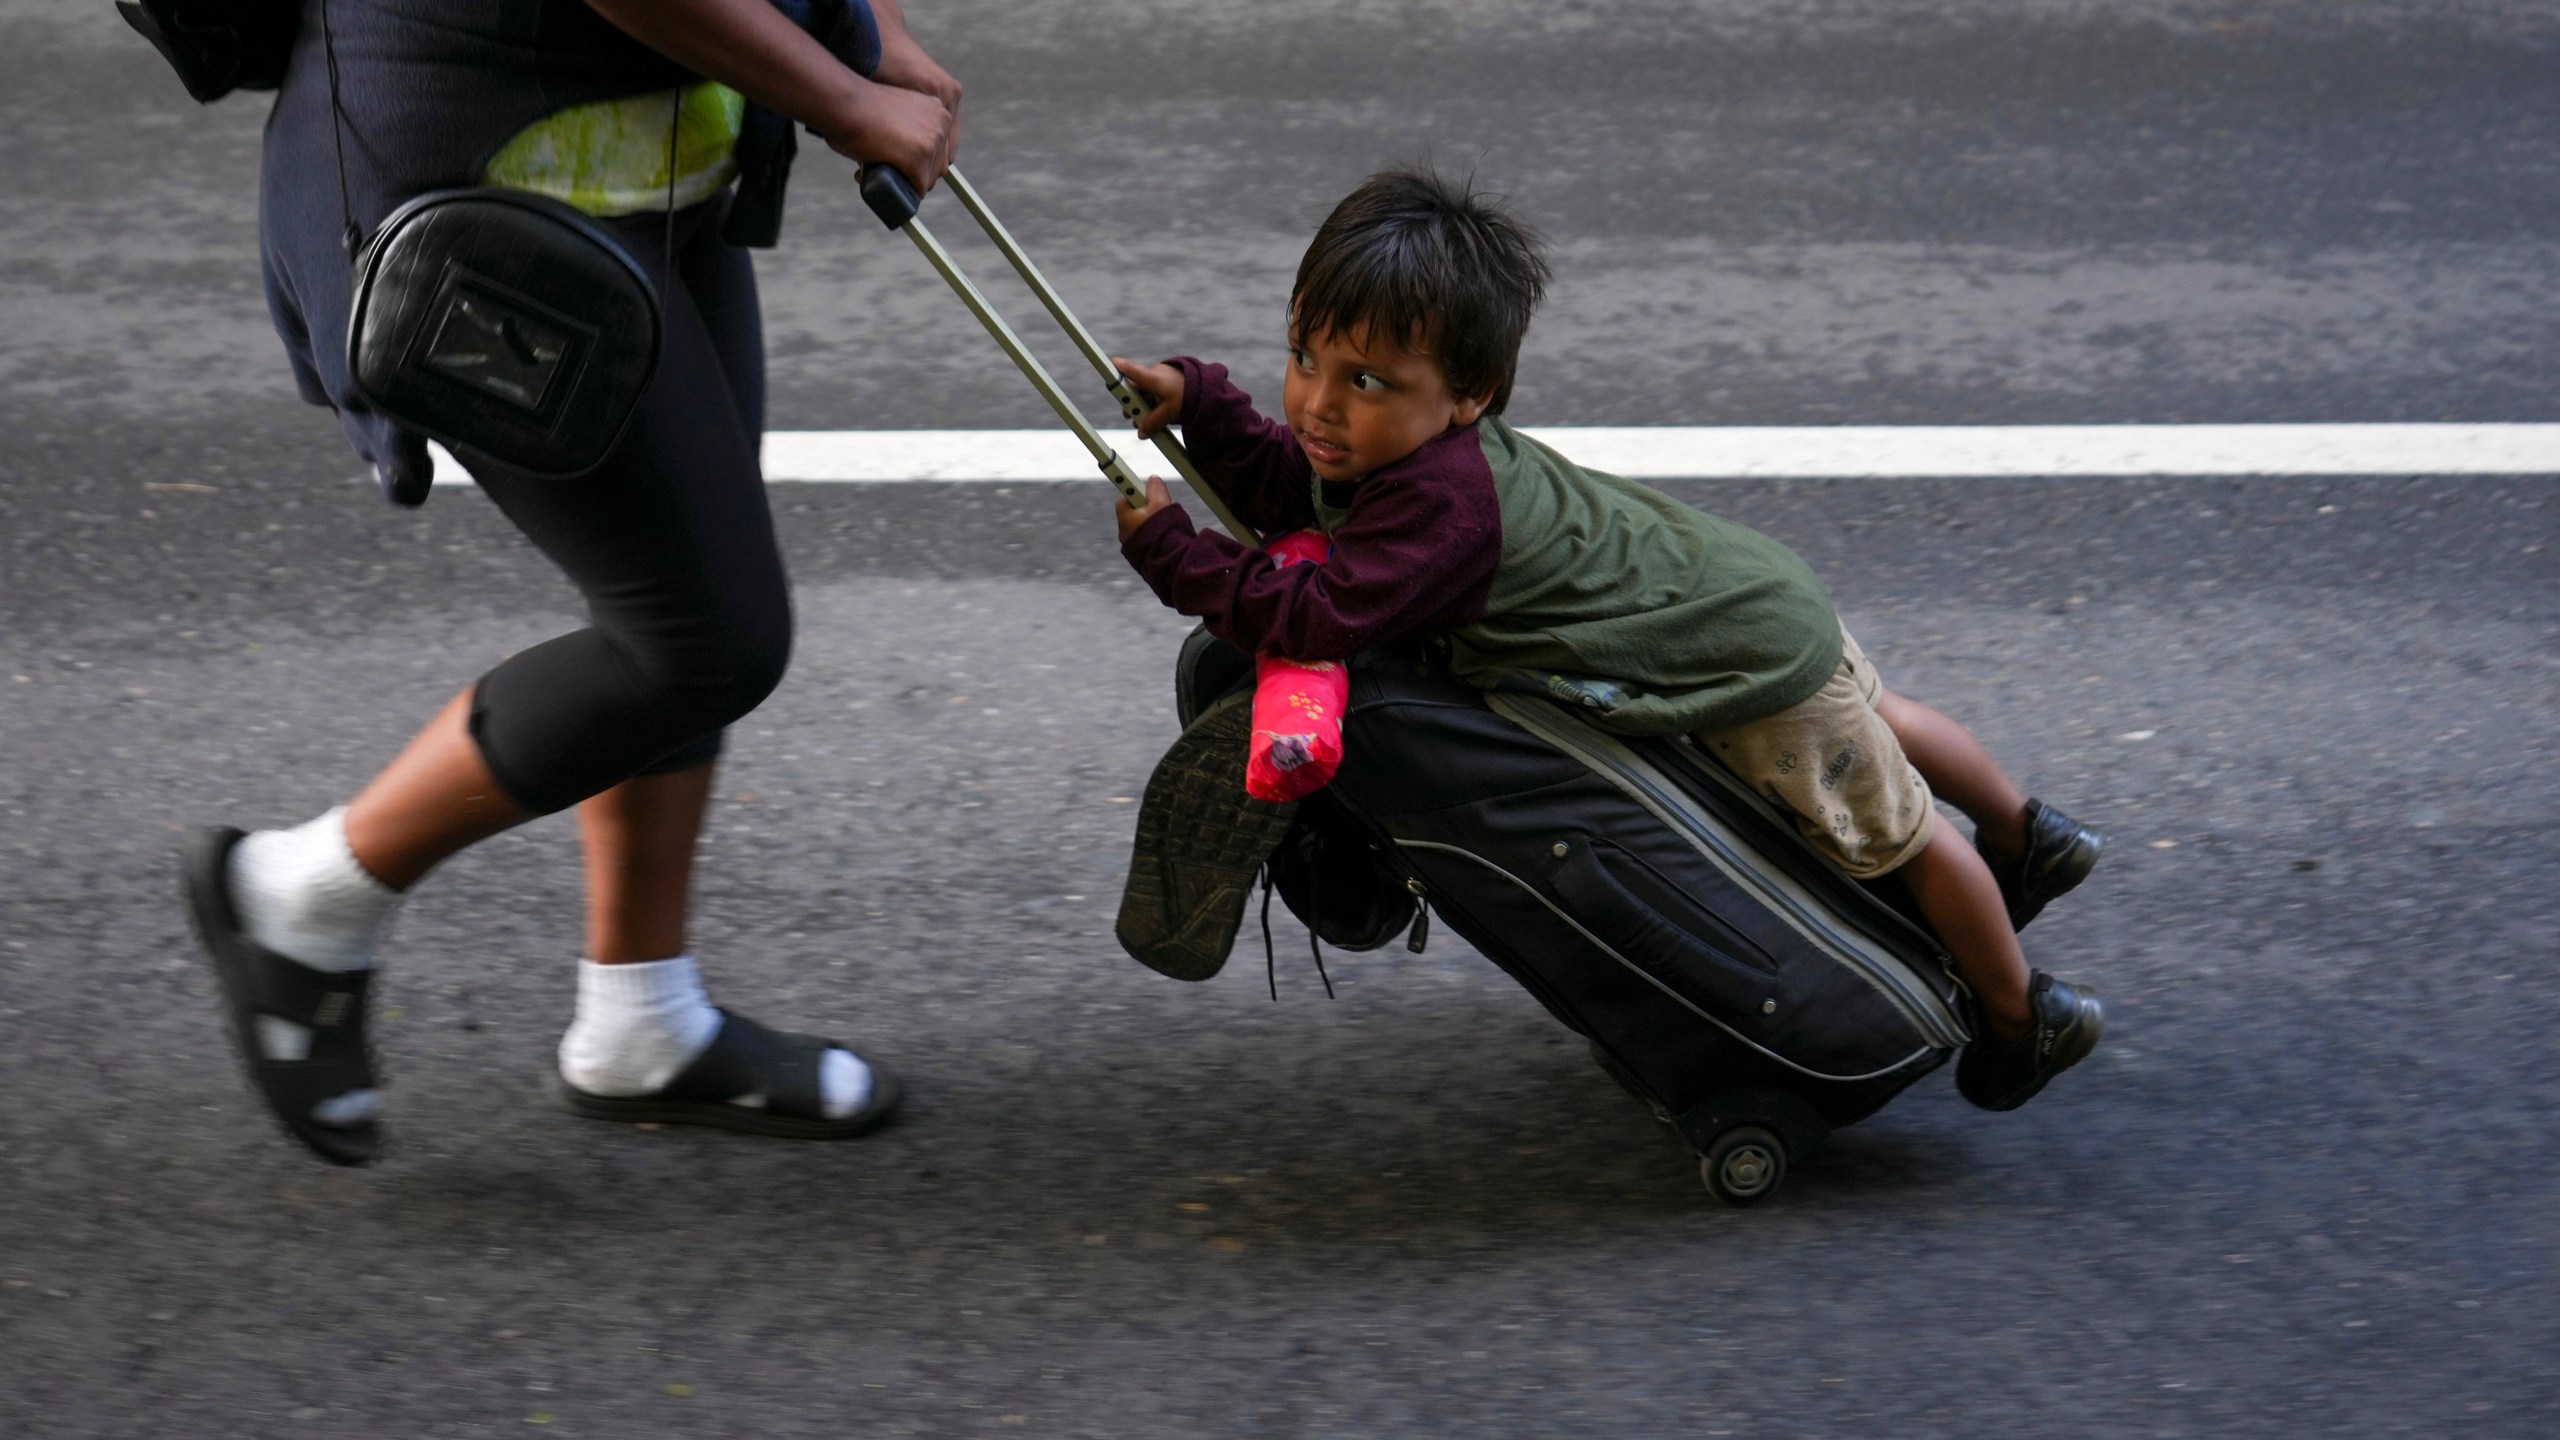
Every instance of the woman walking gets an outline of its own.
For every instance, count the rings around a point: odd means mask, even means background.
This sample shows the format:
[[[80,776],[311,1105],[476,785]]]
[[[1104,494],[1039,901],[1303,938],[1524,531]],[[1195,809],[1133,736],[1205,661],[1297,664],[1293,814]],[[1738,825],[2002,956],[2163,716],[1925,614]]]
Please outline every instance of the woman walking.
[[[772,117],[807,127],[848,158],[892,164],[929,187],[956,148],[961,87],[909,37],[897,0],[875,0],[880,62],[867,80],[811,34],[834,0],[312,0],[265,136],[260,231],[269,304],[305,398],[334,407],[349,438],[398,498],[423,496],[425,444],[367,408],[347,379],[344,345],[352,277],[346,242],[421,192],[487,183],[547,193],[601,219],[656,283],[662,310],[662,356],[627,430],[603,467],[577,480],[539,479],[473,459],[481,489],[581,589],[592,623],[508,658],[460,692],[347,804],[288,830],[203,830],[189,841],[185,886],[252,1081],[288,1131],[329,1161],[364,1164],[382,1142],[365,1018],[377,936],[404,896],[445,857],[537,816],[577,808],[588,879],[588,951],[558,1065],[570,1108],[597,1118],[698,1122],[801,1139],[852,1136],[887,1120],[899,1097],[894,1077],[832,1041],[777,1032],[711,1005],[685,940],[689,876],[725,727],[758,706],[785,672],[793,620],[757,459],[764,413],[762,336],[751,264],[733,238],[769,242],[779,202]],[[732,214],[741,137],[763,123],[758,215]]]

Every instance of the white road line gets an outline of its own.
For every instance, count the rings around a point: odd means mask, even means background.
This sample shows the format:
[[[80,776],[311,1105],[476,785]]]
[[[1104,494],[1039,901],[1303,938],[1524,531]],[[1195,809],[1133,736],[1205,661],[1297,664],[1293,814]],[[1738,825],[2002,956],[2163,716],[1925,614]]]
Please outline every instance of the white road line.
[[[1812,427],[1530,427],[1526,432],[1585,465],[1635,478],[1817,478],[2560,474],[2560,424],[2269,424],[2203,425]],[[845,483],[1069,481],[1101,478],[1080,445],[1062,430],[773,431],[765,437],[764,465],[772,481]],[[1167,472],[1153,448],[1126,436],[1121,451],[1140,471]],[[468,478],[439,447],[437,484],[468,484]]]

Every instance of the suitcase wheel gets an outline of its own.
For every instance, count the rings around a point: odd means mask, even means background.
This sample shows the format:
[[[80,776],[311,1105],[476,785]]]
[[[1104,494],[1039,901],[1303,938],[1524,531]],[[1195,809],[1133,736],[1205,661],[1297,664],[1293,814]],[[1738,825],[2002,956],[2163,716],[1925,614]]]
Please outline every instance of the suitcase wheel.
[[[1778,1188],[1786,1172],[1786,1146],[1772,1130],[1758,1125],[1739,1125],[1721,1132],[1708,1147],[1700,1162],[1702,1180],[1710,1193],[1731,1206],[1746,1207],[1756,1203]]]

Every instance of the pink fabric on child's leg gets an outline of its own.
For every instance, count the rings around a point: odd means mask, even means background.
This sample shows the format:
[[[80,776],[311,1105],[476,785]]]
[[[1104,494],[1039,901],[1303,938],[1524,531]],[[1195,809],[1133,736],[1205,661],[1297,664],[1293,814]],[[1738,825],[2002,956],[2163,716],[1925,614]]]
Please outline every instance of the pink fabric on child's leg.
[[[1323,787],[1334,777],[1342,757],[1341,721],[1348,699],[1348,668],[1337,662],[1303,663],[1265,656],[1257,661],[1257,686],[1246,780],[1248,793],[1256,799],[1274,802],[1298,799]],[[1330,554],[1330,541],[1318,531],[1307,530],[1271,539],[1264,548],[1282,565],[1322,563]]]
[[[1348,672],[1338,661],[1304,664],[1266,656],[1259,661],[1252,736],[1246,778],[1247,792],[1257,799],[1276,802],[1300,798],[1330,783],[1342,759],[1341,718],[1348,696]]]

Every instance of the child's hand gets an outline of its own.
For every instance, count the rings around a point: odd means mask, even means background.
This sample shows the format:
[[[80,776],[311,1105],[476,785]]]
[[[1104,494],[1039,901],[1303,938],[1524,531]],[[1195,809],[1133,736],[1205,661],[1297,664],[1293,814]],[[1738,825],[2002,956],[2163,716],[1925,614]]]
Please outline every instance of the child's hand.
[[[1119,538],[1124,543],[1153,516],[1173,506],[1167,486],[1160,477],[1149,476],[1146,483],[1146,503],[1142,506],[1134,506],[1124,499],[1116,506]]]
[[[1154,407],[1136,422],[1140,439],[1151,439],[1161,429],[1179,420],[1185,393],[1183,374],[1179,367],[1170,364],[1143,366],[1114,355],[1112,363]]]

